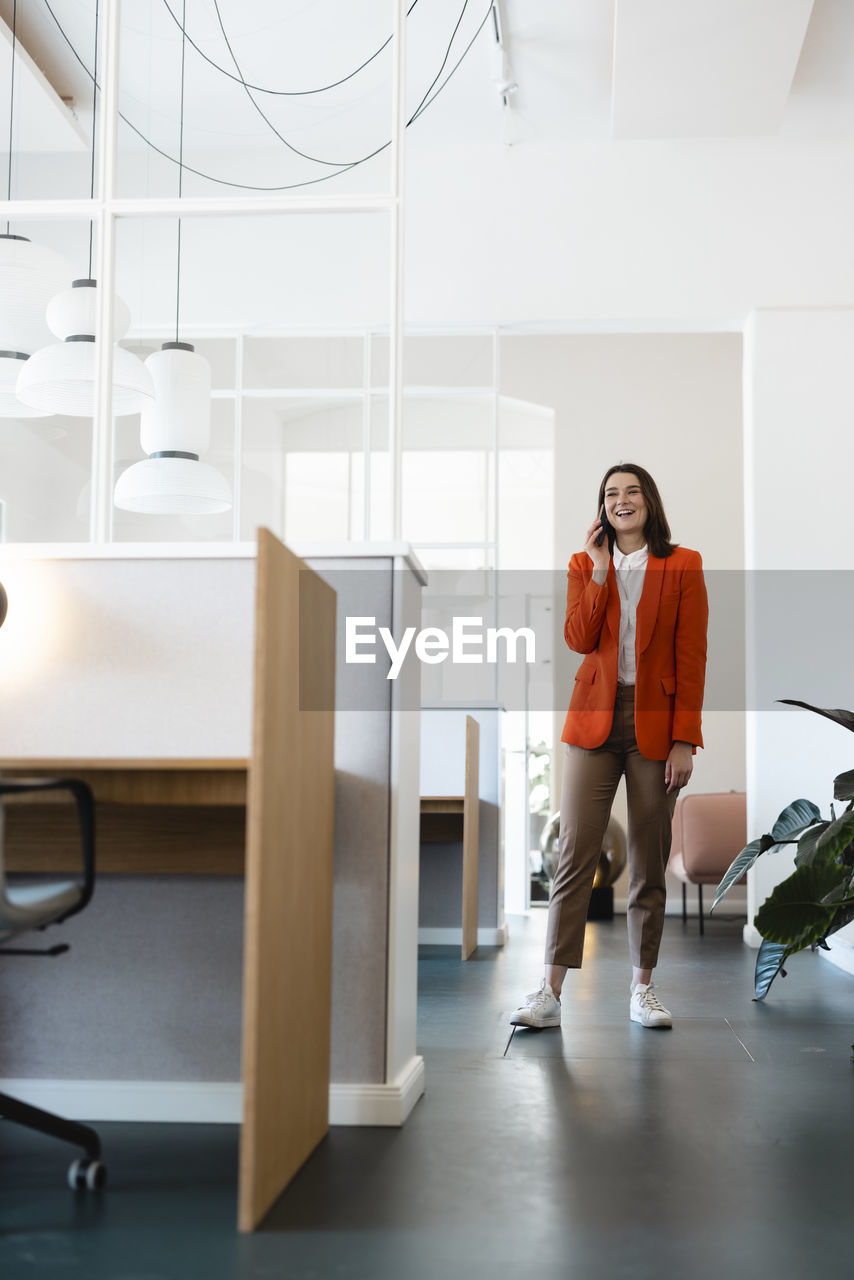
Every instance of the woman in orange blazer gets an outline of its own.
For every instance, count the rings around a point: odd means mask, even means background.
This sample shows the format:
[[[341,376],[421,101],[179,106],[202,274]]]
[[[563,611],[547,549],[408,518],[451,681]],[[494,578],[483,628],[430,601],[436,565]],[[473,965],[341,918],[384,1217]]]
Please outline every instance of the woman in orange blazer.
[[[628,805],[629,894],[627,915],[632,972],[629,1018],[647,1027],[670,1027],[673,1020],[652,986],[665,912],[665,869],[670,850],[672,816],[678,792],[691,778],[693,753],[702,745],[701,714],[705,674],[708,606],[700,553],[673,544],[658,489],[649,473],[635,464],[621,463],[608,470],[599,489],[599,516],[587,532],[583,551],[570,558],[564,635],[569,648],[586,655],[579,668],[562,735],[565,748],[558,866],[550,898],[544,981],[510,1017],[514,1024],[541,1027],[560,1026],[560,994],[567,969],[581,967],[587,911],[598,859],[619,778],[625,773]]]

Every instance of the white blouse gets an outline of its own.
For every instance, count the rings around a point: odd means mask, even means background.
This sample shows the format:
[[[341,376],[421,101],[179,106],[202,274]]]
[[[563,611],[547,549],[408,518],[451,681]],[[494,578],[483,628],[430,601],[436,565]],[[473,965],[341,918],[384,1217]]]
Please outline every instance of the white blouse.
[[[649,554],[647,545],[627,555],[623,554],[615,543],[613,550],[613,559],[621,606],[618,660],[618,682],[626,684],[634,684],[636,676],[635,638],[636,634],[636,614],[643,587],[644,574]]]

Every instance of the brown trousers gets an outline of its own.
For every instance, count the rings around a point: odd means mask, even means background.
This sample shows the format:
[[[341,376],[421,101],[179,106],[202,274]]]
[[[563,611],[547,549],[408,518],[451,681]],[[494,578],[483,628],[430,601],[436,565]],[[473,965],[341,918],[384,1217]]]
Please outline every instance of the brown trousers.
[[[646,759],[637,748],[634,725],[634,686],[618,685],[611,731],[603,745],[591,750],[566,743],[562,783],[559,861],[550,897],[545,963],[573,968],[581,968],[587,912],[595,873],[619,778],[625,772],[627,793],[629,894],[627,916],[631,965],[652,970],[657,962],[665,910],[665,868],[670,853],[673,811],[679,791],[666,794],[664,778],[665,761]]]

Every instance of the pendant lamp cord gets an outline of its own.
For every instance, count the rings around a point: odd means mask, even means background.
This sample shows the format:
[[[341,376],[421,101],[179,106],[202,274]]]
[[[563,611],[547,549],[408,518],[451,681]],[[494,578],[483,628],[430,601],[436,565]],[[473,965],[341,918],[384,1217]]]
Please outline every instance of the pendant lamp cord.
[[[185,80],[186,32],[186,0],[183,0],[182,21],[180,109],[178,176],[178,198],[182,198],[183,175],[184,98]],[[175,341],[179,341],[180,288],[181,278],[181,217],[177,221],[177,249]]]
[[[14,0],[13,8],[12,41],[11,83],[10,100],[9,138],[8,159],[7,200],[11,201],[12,177],[13,122],[14,118],[14,101],[16,58],[17,1]],[[10,222],[7,218],[7,225],[6,234],[10,235]]]
[[[98,82],[98,66],[99,2],[96,0],[95,9],[95,44],[93,86],[92,129],[92,141],[90,175],[90,200],[94,200],[95,177],[96,123],[96,113]],[[89,240],[89,255],[88,278],[92,279],[93,238],[94,220],[90,219]]]

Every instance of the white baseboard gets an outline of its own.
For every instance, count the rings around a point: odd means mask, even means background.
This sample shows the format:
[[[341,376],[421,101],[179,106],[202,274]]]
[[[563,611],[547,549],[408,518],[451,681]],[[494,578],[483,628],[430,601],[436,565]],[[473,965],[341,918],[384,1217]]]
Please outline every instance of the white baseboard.
[[[424,945],[433,945],[462,946],[462,931],[461,927],[419,927],[418,934],[418,943]],[[479,927],[477,936],[478,946],[505,946],[507,939],[507,928],[506,923],[497,928],[491,928]]]
[[[42,1109],[55,1112],[71,1119],[97,1122],[120,1121],[241,1124],[244,1089],[239,1082],[105,1081],[54,1079],[2,1079],[0,1090]],[[425,1090],[424,1058],[415,1056],[393,1084],[331,1084],[329,1094],[329,1125],[401,1126]]]
[[[73,1119],[92,1121],[127,1121],[237,1124],[241,1123],[243,1090],[240,1082],[102,1081],[67,1079],[0,1079],[0,1089],[28,1103]]]
[[[415,1055],[393,1084],[331,1084],[329,1125],[350,1126],[402,1126],[425,1089],[424,1059]]]

